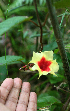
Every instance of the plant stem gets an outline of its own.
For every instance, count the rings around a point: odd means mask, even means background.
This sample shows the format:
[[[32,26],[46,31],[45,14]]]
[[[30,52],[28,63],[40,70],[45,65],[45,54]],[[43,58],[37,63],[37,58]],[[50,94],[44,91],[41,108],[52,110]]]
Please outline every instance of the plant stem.
[[[62,59],[63,67],[65,72],[65,76],[66,76],[68,82],[69,88],[70,90],[70,69],[69,65],[68,60],[64,46],[64,45],[61,34],[58,22],[56,14],[55,9],[52,5],[51,0],[46,0],[47,6],[48,6],[48,10],[50,15],[52,24],[54,31],[55,36],[57,44],[58,44],[59,51]]]
[[[37,26],[38,27],[39,27],[34,21],[30,20],[28,20]]]
[[[62,111],[66,111],[66,109],[70,101],[70,96],[64,105],[62,109]]]
[[[38,50],[38,37],[36,37],[36,53]]]
[[[38,12],[37,7],[37,5],[36,0],[34,0],[34,1],[36,12],[37,17],[39,25],[41,26],[41,24]]]
[[[42,26],[45,26],[49,13],[48,13],[45,18],[44,23],[43,22]]]
[[[34,0],[34,1],[36,12],[37,17],[40,29],[41,34],[40,38],[41,48],[41,52],[43,49],[42,38],[42,34],[43,30],[42,32],[42,27],[39,16],[37,8],[37,5],[36,0]]]

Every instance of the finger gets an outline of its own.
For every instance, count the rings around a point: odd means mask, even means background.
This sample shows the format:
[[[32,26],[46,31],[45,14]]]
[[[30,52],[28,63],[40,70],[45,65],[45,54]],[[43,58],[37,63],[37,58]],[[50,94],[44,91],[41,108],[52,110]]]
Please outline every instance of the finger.
[[[31,92],[30,95],[29,102],[28,106],[27,111],[37,111],[37,96],[35,92]]]
[[[26,111],[27,109],[29,97],[30,91],[30,83],[28,82],[24,82],[22,86],[22,88],[20,96],[17,107],[16,111]]]
[[[11,78],[6,78],[3,82],[0,87],[1,95],[0,102],[4,104],[5,104],[5,102],[9,93],[10,92],[12,87],[13,87],[14,80]]]
[[[14,82],[13,88],[12,88],[10,93],[8,97],[5,105],[12,111],[15,111],[18,99],[20,90],[22,83],[21,79],[17,78],[16,79],[15,77]]]
[[[1,102],[1,90],[0,92],[0,104]]]
[[[7,108],[4,104],[0,103],[0,111],[11,111],[11,110]]]

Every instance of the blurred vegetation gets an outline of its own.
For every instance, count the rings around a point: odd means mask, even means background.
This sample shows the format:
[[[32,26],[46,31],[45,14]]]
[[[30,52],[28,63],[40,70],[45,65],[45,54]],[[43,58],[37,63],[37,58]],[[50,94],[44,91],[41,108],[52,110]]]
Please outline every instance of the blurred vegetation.
[[[29,70],[24,72],[23,70],[19,71],[19,68],[26,64],[30,61],[32,57],[33,51],[38,52],[40,51],[40,29],[30,21],[30,19],[36,23],[38,24],[34,5],[33,0],[0,0],[0,83],[2,83],[5,78],[10,77],[8,78],[13,78],[17,77],[21,78],[23,82],[26,81],[30,82],[31,84],[31,91],[35,91],[37,93],[38,97],[38,109],[41,110],[43,110],[40,108],[46,108],[46,111],[58,111],[56,110],[61,111],[62,108],[68,99],[70,95],[66,78],[64,76],[64,71],[62,61],[60,56],[59,51],[55,38],[49,15],[48,16],[45,26],[43,28],[43,51],[48,51],[53,50],[54,52],[54,60],[55,58],[59,65],[59,70],[57,73],[58,77],[48,74],[47,76],[41,76],[39,80],[38,77],[38,73],[29,71]],[[52,2],[56,9],[56,12],[60,26],[61,31],[63,40],[69,63],[70,66],[70,1],[68,0],[52,0]],[[37,6],[41,22],[42,23],[44,23],[45,18],[48,12],[47,6],[46,4],[46,0],[37,0]],[[69,103],[65,111],[70,111],[70,108]]]

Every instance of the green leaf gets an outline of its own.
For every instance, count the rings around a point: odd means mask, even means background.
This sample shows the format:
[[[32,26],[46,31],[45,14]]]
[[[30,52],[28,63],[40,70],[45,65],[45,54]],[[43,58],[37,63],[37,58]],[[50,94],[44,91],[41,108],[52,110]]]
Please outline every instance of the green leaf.
[[[70,0],[61,0],[54,3],[54,4],[57,9],[62,8],[66,8],[70,7]]]
[[[7,8],[11,9],[15,7],[21,6],[23,1],[24,0],[14,0],[13,3]]]
[[[56,42],[53,42],[49,44],[44,46],[43,48],[43,52],[44,51],[48,50],[47,51],[53,50],[58,47]]]
[[[26,38],[28,35],[28,31],[25,31],[23,34],[23,38]]]
[[[19,11],[19,15],[21,11],[24,15],[28,15],[26,14],[30,15],[28,14],[32,12],[33,13],[34,12],[35,14],[35,7],[33,6],[18,6],[20,7],[15,7],[11,9],[10,10],[8,6],[8,14],[7,11],[4,13],[10,16],[12,14],[17,14]],[[47,9],[44,7],[40,7],[39,5],[38,10],[41,11],[45,11]]]
[[[2,84],[3,80],[7,77],[7,70],[6,65],[2,65],[4,66],[0,66],[0,81]]]
[[[47,94],[50,96],[53,96],[58,99],[60,99],[60,95],[57,90],[49,90],[48,92],[47,90]]]
[[[55,49],[54,52],[55,54],[58,53],[59,49]]]
[[[49,106],[55,103],[61,103],[60,100],[59,100],[53,96],[50,96],[45,93],[46,94],[41,94],[38,98],[37,103],[38,107],[44,107]]]
[[[12,28],[13,27],[17,25],[22,22],[30,20],[32,17],[22,16],[15,16],[17,17],[13,17],[6,20],[0,23],[0,35],[4,34],[6,32]]]
[[[70,53],[66,52],[67,54],[67,56],[70,62]]]
[[[58,108],[58,111],[61,111],[62,109],[63,104],[61,103],[56,103],[58,104],[55,103],[54,105],[53,103],[49,109],[49,111],[57,111]]]
[[[66,45],[65,48],[66,49],[70,49],[70,43]]]
[[[40,34],[34,34],[30,36],[30,38],[39,37],[42,35]],[[43,36],[47,35],[49,33],[43,33]]]
[[[48,77],[48,79],[51,84],[55,84],[59,82],[64,81],[62,80],[66,78],[62,75],[58,74],[56,75],[58,76],[53,76],[51,73]]]
[[[6,56],[6,60],[5,61],[5,56],[0,57],[0,65],[3,66],[1,65],[6,65],[7,64],[8,65],[13,64],[20,63],[21,59],[22,60],[24,59],[20,56],[8,56],[10,55]]]

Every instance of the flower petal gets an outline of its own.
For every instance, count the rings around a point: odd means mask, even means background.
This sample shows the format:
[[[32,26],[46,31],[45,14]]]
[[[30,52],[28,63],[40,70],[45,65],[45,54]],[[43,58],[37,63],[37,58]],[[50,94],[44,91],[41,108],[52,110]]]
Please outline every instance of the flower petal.
[[[37,63],[35,62],[40,61],[41,57],[42,59],[43,54],[36,52],[38,53],[33,52],[33,56],[31,61],[28,63]]]
[[[57,72],[59,70],[59,66],[57,62],[55,61],[57,60],[53,60],[53,51],[45,51],[40,53],[36,52],[38,53],[33,52],[33,56],[31,61],[28,63],[34,63],[34,66],[31,68],[29,68],[33,71],[38,70],[39,72],[39,77],[42,75],[47,75],[49,73],[54,74],[52,75],[58,76],[54,73]]]
[[[53,60],[53,51],[45,51],[43,52],[42,52],[44,56],[46,59],[47,60]]]
[[[57,62],[55,61],[57,60],[53,60],[51,65],[50,66],[51,72],[54,71],[52,72],[57,72],[59,70],[59,66]]]

